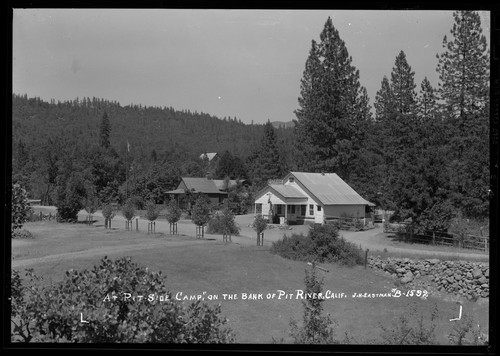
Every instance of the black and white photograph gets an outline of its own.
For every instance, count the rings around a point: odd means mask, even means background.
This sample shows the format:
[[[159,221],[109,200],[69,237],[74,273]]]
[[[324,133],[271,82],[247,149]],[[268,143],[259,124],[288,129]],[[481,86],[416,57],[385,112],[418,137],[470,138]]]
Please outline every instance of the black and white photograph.
[[[322,345],[322,351],[353,347],[457,347],[487,349],[492,345],[490,284],[491,210],[496,199],[490,169],[492,105],[498,108],[498,97],[490,104],[492,60],[492,12],[483,8],[437,10],[407,9],[375,9],[27,8],[12,8],[11,151],[7,157],[10,231],[10,278],[7,282],[10,328],[9,347],[87,344],[109,346],[136,344],[168,349],[182,346],[188,349],[241,348],[247,345],[272,349],[304,350]]]

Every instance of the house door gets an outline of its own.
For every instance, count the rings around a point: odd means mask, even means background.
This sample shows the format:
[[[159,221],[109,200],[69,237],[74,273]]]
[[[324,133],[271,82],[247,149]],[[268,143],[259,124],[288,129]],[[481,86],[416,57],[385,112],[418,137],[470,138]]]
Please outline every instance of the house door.
[[[321,205],[316,205],[315,218],[315,223],[322,224],[323,224],[324,220],[323,210]]]

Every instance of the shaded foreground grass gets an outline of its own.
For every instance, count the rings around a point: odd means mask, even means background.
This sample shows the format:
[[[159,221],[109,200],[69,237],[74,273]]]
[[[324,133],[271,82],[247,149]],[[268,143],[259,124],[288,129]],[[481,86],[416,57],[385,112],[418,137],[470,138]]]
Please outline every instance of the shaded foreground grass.
[[[66,257],[61,253],[77,249],[97,248],[105,242],[108,247],[116,246],[115,250],[109,249],[104,253],[113,259],[124,256],[132,256],[133,260],[153,270],[161,270],[167,277],[167,285],[173,296],[210,295],[217,295],[222,308],[222,314],[230,320],[228,324],[237,334],[237,343],[271,343],[273,338],[290,342],[288,335],[290,318],[301,321],[302,315],[301,299],[296,299],[296,290],[304,290],[304,271],[307,267],[307,263],[287,260],[272,254],[264,247],[245,247],[234,244],[225,245],[218,241],[201,241],[186,236],[161,238],[143,233],[119,231],[109,232],[93,227],[59,224],[54,226],[34,224],[35,240],[12,248],[22,255],[26,249],[30,258],[57,253],[58,258],[49,262],[43,262],[30,265],[38,275],[43,275],[47,282],[61,280],[65,270],[89,268],[98,262],[104,255],[97,250],[93,253],[76,257]],[[439,310],[436,332],[437,341],[442,344],[448,344],[447,336],[453,326],[449,320],[457,317],[458,308],[456,303],[439,300],[431,295],[427,300],[411,297],[389,298],[352,298],[352,293],[388,293],[395,286],[392,280],[359,266],[351,268],[322,264],[329,272],[319,271],[319,277],[324,276],[324,291],[329,290],[335,293],[345,293],[346,299],[329,299],[324,302],[324,311],[331,314],[338,323],[338,339],[342,339],[344,331],[349,332],[356,342],[363,343],[380,337],[380,324],[388,326],[415,305],[418,310],[428,316],[435,302]],[[483,330],[487,328],[488,305],[469,303],[463,308],[480,322]],[[124,243],[143,244],[145,248],[132,251],[119,251]],[[263,300],[242,300],[242,293],[262,294]],[[278,299],[279,290],[292,297]],[[224,299],[223,294],[236,296],[237,299]],[[271,299],[265,299],[268,293],[277,295]],[[152,245],[161,239],[161,244]]]

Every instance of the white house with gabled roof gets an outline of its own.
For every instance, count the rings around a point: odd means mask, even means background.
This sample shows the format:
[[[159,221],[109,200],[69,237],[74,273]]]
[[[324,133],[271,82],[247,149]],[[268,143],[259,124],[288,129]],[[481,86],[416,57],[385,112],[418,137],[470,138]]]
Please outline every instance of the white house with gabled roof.
[[[355,218],[364,219],[367,208],[375,206],[362,197],[335,173],[319,173],[291,172],[282,180],[272,181],[256,195],[254,210],[255,214],[264,216],[269,222],[280,223],[323,223],[327,220],[346,216]]]

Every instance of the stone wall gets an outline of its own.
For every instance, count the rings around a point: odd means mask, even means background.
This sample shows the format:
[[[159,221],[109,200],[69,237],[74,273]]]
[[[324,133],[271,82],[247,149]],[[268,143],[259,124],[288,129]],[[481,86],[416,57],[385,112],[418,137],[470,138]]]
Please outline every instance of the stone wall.
[[[369,256],[368,263],[371,268],[382,271],[398,280],[404,285],[410,285],[418,279],[424,280],[436,286],[438,290],[466,297],[468,299],[487,298],[489,295],[489,263],[485,262],[455,261],[444,261],[437,259],[414,260],[407,258],[388,258],[384,259],[379,257]]]

